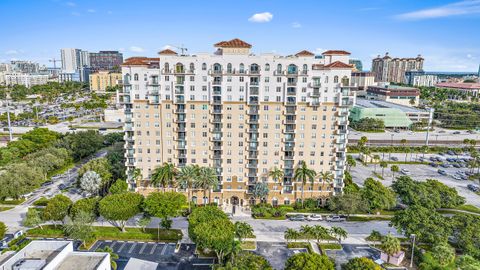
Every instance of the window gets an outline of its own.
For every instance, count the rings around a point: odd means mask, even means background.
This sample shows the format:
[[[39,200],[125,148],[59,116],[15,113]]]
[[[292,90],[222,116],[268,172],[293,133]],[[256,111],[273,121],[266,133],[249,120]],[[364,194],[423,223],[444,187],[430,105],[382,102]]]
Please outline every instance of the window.
[[[267,62],[267,64],[265,64],[265,71],[270,71],[270,66]]]
[[[135,73],[134,76],[134,81],[138,81],[139,77],[137,73]]]
[[[244,73],[244,65],[242,62],[239,66],[239,71],[240,73]]]
[[[207,67],[206,63],[203,63],[202,66],[202,70],[206,70],[207,68]]]
[[[190,67],[189,68],[192,73],[195,69],[195,67],[194,63],[190,63]]]
[[[281,73],[282,71],[282,66],[283,65],[279,64],[277,66],[277,73]]]
[[[214,68],[214,73],[221,73],[222,68],[220,64],[216,63],[215,65],[214,63],[213,70]]]
[[[304,64],[303,67],[303,72],[306,73],[308,68],[307,64]]]
[[[170,64],[166,63],[164,65],[164,73],[169,73],[170,69],[169,71],[169,65]]]
[[[339,80],[338,76],[334,76],[334,83],[338,83],[338,78]]]
[[[227,73],[232,73],[232,67],[231,63],[228,63],[227,66]]]

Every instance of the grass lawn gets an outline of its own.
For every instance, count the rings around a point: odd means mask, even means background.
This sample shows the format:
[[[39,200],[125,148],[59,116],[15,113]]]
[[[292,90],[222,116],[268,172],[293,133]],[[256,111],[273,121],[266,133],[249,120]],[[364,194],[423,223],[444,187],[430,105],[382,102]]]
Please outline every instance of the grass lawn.
[[[121,232],[117,227],[106,227],[94,226],[94,236],[95,240],[121,240],[144,241],[159,241],[174,242],[182,238],[182,234],[180,230],[166,230],[162,229],[158,230],[154,228],[147,228],[144,233],[140,228],[126,228],[126,232]],[[65,237],[64,233],[61,226],[54,227],[53,225],[45,225],[42,229],[38,227],[27,231],[27,235],[31,237]]]
[[[0,205],[18,205],[24,202],[26,200],[22,198],[23,199],[13,200],[0,200]]]
[[[287,248],[292,249],[307,249],[309,253],[312,253],[311,246],[309,243],[305,242],[289,242],[291,243],[287,243]]]
[[[342,248],[342,246],[340,244],[336,243],[320,243],[322,244],[318,244],[319,249],[324,253],[324,250],[341,250]]]
[[[455,209],[460,210],[466,211],[474,213],[476,213],[480,214],[480,208],[477,207],[472,205],[466,204],[467,205],[462,205],[455,208]]]
[[[0,207],[0,212],[8,210],[15,208],[13,207]]]
[[[244,250],[255,250],[256,248],[256,242],[254,241],[245,241],[241,243],[241,248]]]
[[[391,220],[391,217],[372,216],[351,216],[349,217],[348,217],[347,221],[363,222],[374,221],[380,221]]]

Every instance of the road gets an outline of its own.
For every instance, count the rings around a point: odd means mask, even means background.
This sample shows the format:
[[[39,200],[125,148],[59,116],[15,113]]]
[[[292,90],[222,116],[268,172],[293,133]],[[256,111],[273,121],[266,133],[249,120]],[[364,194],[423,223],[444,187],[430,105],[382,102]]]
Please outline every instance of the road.
[[[53,184],[37,189],[24,203],[16,206],[12,209],[6,211],[0,212],[0,220],[6,224],[8,228],[8,232],[14,232],[20,229],[24,229],[22,222],[29,207],[37,200],[42,197],[50,198],[58,194],[62,194],[69,197],[73,202],[83,197],[79,193],[61,192],[57,185],[63,184],[70,188],[75,183],[78,176],[78,171],[82,165],[92,159],[102,157],[107,154],[106,149],[98,152],[93,156],[78,163],[72,168],[65,172],[52,177]]]

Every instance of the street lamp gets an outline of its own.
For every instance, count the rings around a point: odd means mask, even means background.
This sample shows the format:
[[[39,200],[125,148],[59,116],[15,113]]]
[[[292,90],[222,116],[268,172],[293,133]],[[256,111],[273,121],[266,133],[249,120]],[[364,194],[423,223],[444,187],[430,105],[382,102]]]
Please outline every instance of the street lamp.
[[[393,139],[394,135],[392,132],[391,137],[391,147],[393,147]],[[389,160],[391,160],[391,155],[392,149],[390,149],[389,154]]]
[[[411,255],[410,268],[414,267],[413,266],[414,249],[415,247],[415,239],[416,235],[415,234],[411,234],[410,236],[412,240],[412,251]]]

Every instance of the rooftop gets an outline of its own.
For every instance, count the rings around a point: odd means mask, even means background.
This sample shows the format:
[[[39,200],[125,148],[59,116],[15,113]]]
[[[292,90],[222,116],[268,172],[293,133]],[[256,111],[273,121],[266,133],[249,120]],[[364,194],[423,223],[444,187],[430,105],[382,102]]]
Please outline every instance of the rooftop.
[[[72,252],[64,258],[62,262],[57,266],[56,270],[69,270],[73,269],[80,270],[85,270],[96,269],[99,264],[104,260],[106,254],[102,253],[98,253],[88,252],[90,253],[82,252]],[[142,268],[137,268],[140,269]]]
[[[389,108],[398,109],[404,112],[409,113],[415,113],[428,112],[425,110],[416,108],[402,105],[390,102],[375,100],[370,100],[357,98],[356,101],[355,106],[361,107],[364,108]]]
[[[439,83],[434,86],[439,87],[452,88],[471,89],[480,89],[480,83],[464,83],[446,82],[442,82],[444,83]]]

